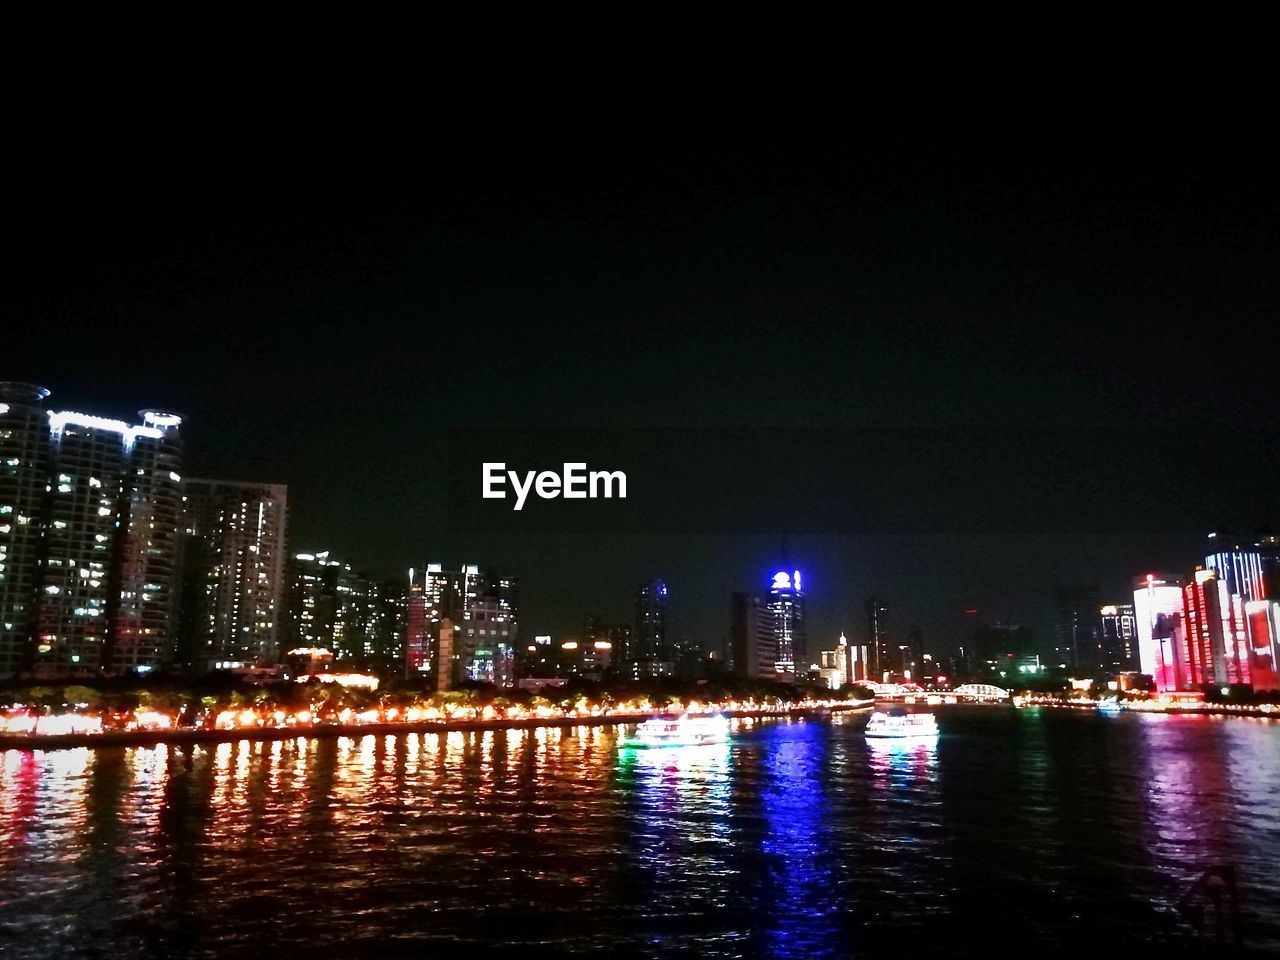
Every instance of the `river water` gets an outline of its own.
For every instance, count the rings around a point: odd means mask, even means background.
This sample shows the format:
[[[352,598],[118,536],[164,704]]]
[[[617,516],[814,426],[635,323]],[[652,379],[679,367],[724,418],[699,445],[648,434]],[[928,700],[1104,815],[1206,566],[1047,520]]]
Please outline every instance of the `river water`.
[[[823,720],[738,720],[731,745],[661,750],[620,749],[615,728],[585,728],[0,753],[0,957],[430,958],[444,956],[822,957],[986,954],[1028,949],[1176,951],[1195,942],[1172,905],[1205,869],[1224,864],[1236,869],[1246,943],[1258,951],[1280,950],[1280,723],[1239,718],[1118,716],[1000,707],[941,707],[937,741],[880,745],[861,736],[866,714]]]

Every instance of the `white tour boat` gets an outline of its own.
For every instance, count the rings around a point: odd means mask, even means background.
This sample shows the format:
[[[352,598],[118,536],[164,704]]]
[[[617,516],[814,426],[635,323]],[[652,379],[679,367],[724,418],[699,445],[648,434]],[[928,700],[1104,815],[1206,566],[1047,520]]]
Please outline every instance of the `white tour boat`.
[[[865,729],[865,737],[894,738],[918,738],[938,736],[939,732],[935,717],[932,713],[876,713],[871,716]]]
[[[659,747],[692,746],[727,742],[730,734],[730,723],[727,717],[718,714],[707,716],[682,716],[678,718],[662,717],[648,719],[638,725],[634,735],[623,741],[623,746],[636,747]]]

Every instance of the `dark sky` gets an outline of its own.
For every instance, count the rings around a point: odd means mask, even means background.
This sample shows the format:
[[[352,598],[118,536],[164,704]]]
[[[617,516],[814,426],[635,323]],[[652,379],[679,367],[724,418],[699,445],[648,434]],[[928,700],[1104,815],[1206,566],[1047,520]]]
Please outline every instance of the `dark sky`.
[[[727,631],[728,591],[762,585],[788,529],[791,558],[807,572],[816,646],[855,629],[867,594],[887,594],[899,626],[921,623],[928,641],[950,639],[966,605],[1049,633],[1056,586],[1097,581],[1117,593],[1148,566],[1188,572],[1210,517],[1246,532],[1276,523],[1275,327],[1280,295],[1280,223],[1273,155],[1253,149],[1027,143],[1006,151],[889,143],[855,151],[808,144],[711,149],[674,142],[651,152],[613,141],[548,147],[518,140],[447,150],[399,165],[257,166],[251,152],[214,161],[112,159],[85,170],[29,170],[4,217],[12,272],[5,306],[3,378],[35,380],[53,390],[50,406],[124,414],[149,404],[186,414],[190,474],[288,482],[295,549],[331,549],[372,573],[394,574],[430,559],[498,564],[521,575],[527,629],[572,633],[587,613],[629,619],[634,582],[660,573],[670,580],[680,632],[714,644]],[[445,486],[460,441],[491,429],[623,431],[639,427],[759,438],[715,453],[733,482],[705,481],[651,530],[642,522],[566,532],[451,528]],[[920,447],[907,431],[931,431],[968,449],[950,480],[932,475],[866,527],[828,519],[870,484],[895,490]],[[1035,437],[1036,498],[1006,517],[974,513],[973,489],[1023,441]],[[795,477],[786,524],[741,514],[718,530],[696,525],[714,485],[742,502],[780,477]],[[862,449],[822,484],[805,471],[816,437]],[[646,467],[680,479],[690,459],[646,450]],[[1131,523],[1135,490],[1163,507]],[[1069,482],[1045,464],[1045,446],[1071,462]],[[937,523],[894,523],[925,501]],[[1082,484],[1091,490],[1087,512],[1072,497]]]

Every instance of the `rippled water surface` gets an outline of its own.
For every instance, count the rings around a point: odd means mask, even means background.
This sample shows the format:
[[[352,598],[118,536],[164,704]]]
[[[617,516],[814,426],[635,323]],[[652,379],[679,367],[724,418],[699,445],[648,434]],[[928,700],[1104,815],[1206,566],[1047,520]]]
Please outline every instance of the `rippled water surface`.
[[[385,957],[597,955],[801,958],[929,954],[965,955],[1042,945],[1098,950],[1164,949],[1192,942],[1172,905],[1205,867],[1231,863],[1238,873],[1247,942],[1257,950],[1280,950],[1280,724],[1234,718],[1106,716],[993,707],[947,707],[937,714],[944,734],[934,743],[878,745],[861,737],[865,714],[820,721],[737,721],[730,745],[662,750],[619,749],[614,728],[436,734],[171,747],[0,753],[0,957],[100,957]]]

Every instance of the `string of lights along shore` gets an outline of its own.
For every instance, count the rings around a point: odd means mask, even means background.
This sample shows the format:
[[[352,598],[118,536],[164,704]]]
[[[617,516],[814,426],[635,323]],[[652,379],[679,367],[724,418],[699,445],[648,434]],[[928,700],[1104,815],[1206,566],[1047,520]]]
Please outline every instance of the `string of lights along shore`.
[[[373,578],[328,550],[289,551],[289,489],[271,478],[252,481],[185,477],[182,469],[188,421],[163,407],[141,410],[135,419],[56,409],[44,386],[0,382],[0,676],[57,679],[153,673],[225,671],[260,679],[320,673],[420,677],[443,691],[465,682],[534,689],[571,680],[696,679],[726,674],[759,680],[818,682],[835,690],[850,684],[916,684],[932,689],[967,680],[1012,682],[1053,675],[1104,680],[1115,689],[1276,688],[1280,635],[1280,539],[1269,533],[1242,538],[1220,531],[1209,535],[1203,557],[1189,558],[1185,571],[1136,572],[1130,586],[1063,586],[1056,590],[1057,635],[1045,644],[1017,623],[989,622],[978,608],[966,608],[957,635],[929,642],[916,627],[894,622],[894,602],[878,594],[865,597],[863,623],[815,644],[806,627],[805,575],[784,549],[757,584],[727,597],[727,633],[694,642],[673,631],[671,613],[683,588],[657,575],[620,590],[617,610],[586,613],[579,631],[561,636],[522,633],[517,572],[473,563],[420,562],[396,578]]]

